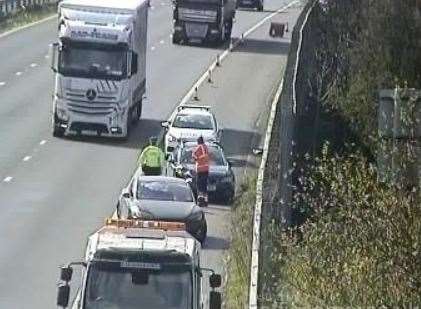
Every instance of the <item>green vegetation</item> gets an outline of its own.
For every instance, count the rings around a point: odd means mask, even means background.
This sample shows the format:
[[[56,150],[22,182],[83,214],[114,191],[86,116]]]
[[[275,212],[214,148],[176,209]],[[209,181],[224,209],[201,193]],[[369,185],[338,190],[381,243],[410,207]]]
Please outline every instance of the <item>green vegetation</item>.
[[[43,5],[37,5],[28,9],[19,11],[15,14],[5,17],[0,16],[0,34],[14,29],[36,21],[40,20],[56,13],[57,11],[57,4],[45,4]]]
[[[232,309],[240,309],[245,308],[248,303],[248,294],[250,275],[251,252],[252,240],[253,214],[256,198],[256,177],[250,177],[244,181],[241,185],[232,209],[231,228],[231,232],[232,238],[228,258],[227,265],[228,281],[225,285],[225,307]]]
[[[405,0],[398,1],[386,0],[361,1],[357,0],[327,0],[323,9],[316,7],[316,16],[311,27],[316,28],[320,36],[319,45],[315,50],[317,61],[312,82],[316,81],[316,98],[320,106],[322,119],[315,121],[315,131],[319,130],[318,143],[325,146],[316,153],[320,153],[319,158],[306,158],[307,162],[299,167],[304,169],[293,204],[307,218],[302,226],[283,232],[274,224],[265,228],[264,235],[270,245],[264,244],[265,255],[270,254],[271,258],[265,266],[261,282],[264,297],[261,301],[264,308],[297,307],[413,307],[421,305],[421,192],[419,187],[409,188],[379,183],[375,159],[381,144],[377,132],[377,90],[384,88],[421,88],[421,18],[416,13],[415,1]],[[339,130],[321,138],[320,123],[329,120],[334,123],[331,127],[346,127],[351,135],[334,136]]]

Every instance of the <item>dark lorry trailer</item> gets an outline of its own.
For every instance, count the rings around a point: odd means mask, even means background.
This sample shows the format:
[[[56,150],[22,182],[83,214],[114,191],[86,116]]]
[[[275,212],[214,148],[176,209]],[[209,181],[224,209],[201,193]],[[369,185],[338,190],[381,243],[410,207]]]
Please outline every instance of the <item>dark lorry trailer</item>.
[[[184,42],[186,43],[191,41],[210,42],[220,44],[230,39],[237,5],[237,0],[174,0],[174,12],[173,10],[174,20],[173,43],[178,44]]]

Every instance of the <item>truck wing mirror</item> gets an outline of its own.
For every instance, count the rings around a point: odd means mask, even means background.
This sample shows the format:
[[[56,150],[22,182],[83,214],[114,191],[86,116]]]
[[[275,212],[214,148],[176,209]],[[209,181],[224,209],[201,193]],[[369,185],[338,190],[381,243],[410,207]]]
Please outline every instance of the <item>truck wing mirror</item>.
[[[132,75],[137,74],[138,70],[138,54],[134,52],[132,52],[131,67],[131,73]]]
[[[209,282],[212,289],[220,287],[222,283],[222,279],[221,275],[217,274],[211,274],[210,278],[209,276]]]
[[[169,122],[170,121],[165,121],[161,122],[161,127],[162,127],[166,129],[168,129],[169,125],[170,125]]]
[[[66,283],[60,283],[58,287],[57,302],[57,306],[64,308],[67,308],[69,303],[70,291],[70,286]]]
[[[50,45],[50,51],[51,63],[50,67],[55,74],[58,70],[58,58],[59,46],[59,42],[58,44],[57,42]]]
[[[212,309],[221,309],[222,305],[222,297],[220,292],[211,291],[210,293],[209,304],[209,308]]]
[[[60,280],[67,282],[71,281],[73,272],[73,268],[69,266],[62,266],[60,270]]]

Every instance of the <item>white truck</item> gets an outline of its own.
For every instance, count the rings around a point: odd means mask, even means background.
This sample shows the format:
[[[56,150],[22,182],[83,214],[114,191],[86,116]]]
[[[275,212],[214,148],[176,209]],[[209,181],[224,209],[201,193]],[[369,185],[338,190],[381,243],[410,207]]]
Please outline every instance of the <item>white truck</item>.
[[[64,308],[68,307],[70,295],[70,283],[73,272],[73,266],[78,265],[82,266],[82,278],[72,309],[120,308],[129,309],[201,309],[205,308],[216,309],[221,309],[221,294],[214,290],[221,286],[221,276],[216,274],[212,270],[202,268],[200,262],[200,243],[184,230],[186,226],[182,223],[172,222],[108,219],[105,226],[89,237],[84,261],[71,263],[61,268],[60,282],[58,287],[57,306]],[[208,302],[205,302],[205,287],[202,282],[204,272],[210,272],[209,283],[211,289]]]
[[[142,112],[142,102],[146,87],[146,64],[148,0],[64,0],[59,3],[58,12],[58,42],[52,45],[52,69],[55,74],[55,87],[53,97],[53,109],[52,130],[54,136],[59,137],[69,134],[91,134],[128,138],[130,126],[138,121]]]

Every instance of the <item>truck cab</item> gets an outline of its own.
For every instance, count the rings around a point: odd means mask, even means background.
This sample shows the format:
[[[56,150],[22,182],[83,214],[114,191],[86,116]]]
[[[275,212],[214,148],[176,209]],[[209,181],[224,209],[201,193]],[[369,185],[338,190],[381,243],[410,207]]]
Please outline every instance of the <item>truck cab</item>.
[[[185,231],[184,223],[131,220],[125,220],[109,219],[104,227],[90,236],[86,251],[85,261],[81,262],[71,263],[61,268],[61,282],[58,289],[57,305],[67,309],[69,301],[70,289],[69,283],[72,278],[73,268],[76,264],[82,266],[82,280],[72,307],[74,309],[109,308],[199,309],[206,308],[203,295],[202,280],[206,272],[210,272],[210,285],[212,289],[209,296],[209,308],[216,309],[221,307],[221,294],[213,290],[221,285],[221,277],[210,270],[202,268],[200,262],[200,243]]]
[[[202,43],[209,42],[221,44],[230,39],[237,5],[235,0],[173,0],[173,18],[174,22],[173,39],[173,44],[179,44],[183,42],[187,43],[197,41]]]
[[[142,100],[145,93],[146,83],[146,58],[148,5],[146,0],[108,0],[104,1],[90,0],[65,0],[59,3],[58,14],[58,42],[52,45],[52,69],[55,74],[55,86],[53,96],[52,132],[54,136],[59,137],[69,134],[91,134],[126,138],[129,134],[130,126],[140,118],[142,110]]]

